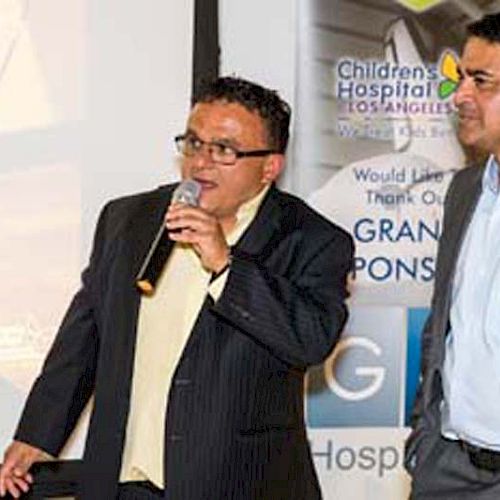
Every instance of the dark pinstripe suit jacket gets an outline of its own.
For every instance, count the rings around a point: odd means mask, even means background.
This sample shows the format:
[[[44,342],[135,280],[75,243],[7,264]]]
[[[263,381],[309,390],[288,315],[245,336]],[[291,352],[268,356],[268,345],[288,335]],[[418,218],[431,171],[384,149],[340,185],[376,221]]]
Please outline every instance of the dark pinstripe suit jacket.
[[[449,328],[449,318],[454,274],[462,243],[481,193],[481,185],[484,168],[476,167],[469,167],[457,173],[450,184],[444,206],[443,230],[439,243],[433,296],[430,315],[426,322],[422,336],[422,365],[421,370],[422,378],[416,400],[412,421],[412,431],[406,444],[405,463],[407,469],[413,474],[417,466],[423,462],[435,439],[439,438],[441,425],[439,405],[442,399],[441,373],[445,352],[445,338]]]
[[[165,478],[170,500],[313,500],[321,497],[308,447],[303,418],[303,378],[306,366],[320,362],[331,350],[346,320],[346,275],[351,267],[353,248],[351,237],[294,197],[271,188],[256,217],[234,249],[234,257],[225,289],[216,304],[207,297],[176,369],[168,399],[165,442]],[[109,500],[115,497],[127,420],[133,366],[136,326],[140,299],[133,280],[161,221],[175,186],[165,186],[154,191],[109,202],[100,216],[89,266],[82,275],[82,287],[71,303],[42,371],[29,396],[16,437],[57,455],[94,388],[95,401],[84,457],[84,475],[80,497],[89,500]],[[165,342],[170,333],[165,324]]]

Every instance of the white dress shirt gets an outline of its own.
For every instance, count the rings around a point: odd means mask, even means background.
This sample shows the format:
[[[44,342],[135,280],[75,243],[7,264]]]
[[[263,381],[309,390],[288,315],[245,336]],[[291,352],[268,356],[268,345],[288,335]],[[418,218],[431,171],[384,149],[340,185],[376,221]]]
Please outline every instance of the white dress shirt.
[[[483,177],[481,195],[464,239],[460,253],[454,278],[450,314],[451,329],[446,338],[445,357],[443,372],[442,435],[452,439],[461,439],[478,446],[500,451],[500,219],[499,166],[492,155],[488,161]]]

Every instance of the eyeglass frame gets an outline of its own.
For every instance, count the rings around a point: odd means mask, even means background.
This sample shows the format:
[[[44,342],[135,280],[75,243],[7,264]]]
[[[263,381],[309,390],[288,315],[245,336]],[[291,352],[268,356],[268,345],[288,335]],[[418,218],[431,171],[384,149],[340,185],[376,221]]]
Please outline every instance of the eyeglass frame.
[[[192,157],[201,152],[203,147],[207,146],[211,159],[216,163],[229,166],[235,164],[239,159],[249,157],[261,157],[273,154],[280,154],[278,151],[270,149],[243,151],[238,150],[233,146],[216,141],[204,141],[195,135],[187,133],[175,136],[174,139],[178,152],[183,155],[188,157]],[[234,153],[234,160],[228,163],[215,160],[213,157],[213,148],[215,147],[231,149]],[[199,150],[189,154],[182,150],[180,145],[190,137],[196,139],[200,144]]]

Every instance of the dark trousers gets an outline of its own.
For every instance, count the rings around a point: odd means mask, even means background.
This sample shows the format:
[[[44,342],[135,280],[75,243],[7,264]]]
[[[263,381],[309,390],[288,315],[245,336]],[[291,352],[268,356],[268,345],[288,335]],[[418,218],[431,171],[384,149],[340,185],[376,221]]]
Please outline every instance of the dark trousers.
[[[472,464],[467,453],[458,443],[439,437],[428,438],[428,442],[423,442],[419,445],[430,446],[422,463],[416,467],[413,476],[411,500],[500,500],[500,472],[492,472],[478,468]]]
[[[154,485],[148,481],[140,481],[138,482],[128,482],[119,484],[117,499],[115,500],[166,500],[167,498],[164,490],[160,490]]]

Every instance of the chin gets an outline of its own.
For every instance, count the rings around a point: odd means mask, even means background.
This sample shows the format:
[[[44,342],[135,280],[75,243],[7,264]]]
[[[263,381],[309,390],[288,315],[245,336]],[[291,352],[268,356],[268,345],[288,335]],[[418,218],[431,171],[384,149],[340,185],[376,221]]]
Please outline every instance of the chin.
[[[199,208],[203,209],[205,212],[212,213],[213,209],[213,208],[209,202],[208,204],[205,200],[201,199],[199,204]]]
[[[481,142],[479,138],[475,135],[467,132],[459,132],[458,134],[458,138],[461,144],[466,147],[470,147],[472,148],[479,147]]]
[[[208,200],[207,198],[207,194],[202,189],[199,199],[199,203],[198,205],[200,208],[207,209],[207,208],[210,204],[209,198]]]

